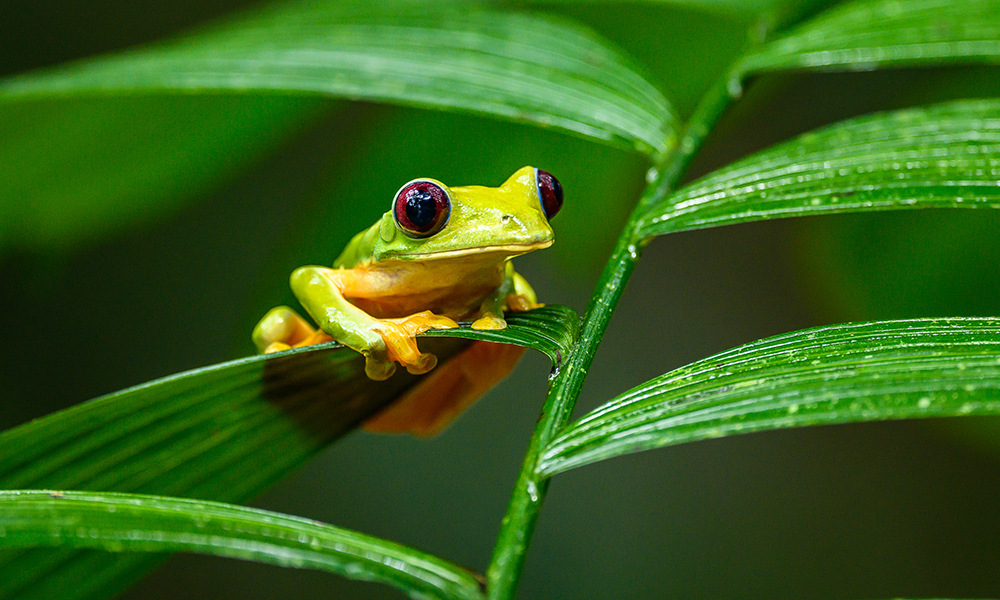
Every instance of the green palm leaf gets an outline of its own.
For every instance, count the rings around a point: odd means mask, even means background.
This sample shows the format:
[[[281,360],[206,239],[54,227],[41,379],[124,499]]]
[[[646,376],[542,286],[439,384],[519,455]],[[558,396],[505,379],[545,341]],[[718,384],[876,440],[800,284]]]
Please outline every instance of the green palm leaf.
[[[665,150],[673,132],[675,116],[666,100],[622,55],[595,34],[569,22],[537,14],[518,14],[487,9],[412,2],[384,2],[360,5],[327,0],[285,3],[175,41],[11,79],[0,85],[0,96],[7,99],[87,93],[122,94],[153,90],[209,93],[218,91],[307,93],[342,98],[376,100],[423,107],[458,109],[535,123],[657,154]]]
[[[1000,0],[863,0],[842,4],[805,23],[743,58],[736,69],[739,80],[752,73],[798,69],[841,70],[865,70],[895,66],[936,65],[946,63],[979,63],[994,64],[1000,61]]]
[[[769,338],[698,361],[644,383],[595,410],[561,432],[543,451],[536,469],[547,475],[624,454],[702,439],[788,427],[908,418],[1000,414],[1000,318],[955,318],[849,324],[817,328]]]
[[[171,376],[84,403],[0,434],[0,489],[76,489],[170,495],[228,502],[245,502],[300,465],[393,400],[418,379],[402,370],[385,382],[372,382],[365,377],[363,359],[355,352],[333,343],[264,356],[255,356]],[[0,556],[0,597],[50,597],[53,593],[65,598],[105,597],[120,591],[158,561],[157,556],[108,555],[65,550],[4,551]],[[552,356],[566,356],[575,334],[579,317],[568,307],[549,306],[533,311],[508,315],[509,328],[499,332],[480,332],[465,328],[448,335],[528,345]],[[420,344],[444,360],[465,346],[466,339],[425,339]],[[78,581],[78,572],[88,572],[85,584]]]
[[[651,204],[637,227],[642,238],[698,228],[783,217],[891,209],[1000,207],[1000,99],[959,101],[928,108],[912,109],[855,118],[809,133],[751,156],[693,182],[660,202]]]
[[[459,566],[401,545],[305,519],[259,510],[218,503],[146,495],[78,492],[10,491],[0,493],[0,549],[45,547],[89,548],[119,553],[189,552],[249,560],[280,566],[317,569],[357,579],[381,582],[400,588],[412,597],[429,598],[479,599],[481,583],[474,574]]]
[[[558,305],[550,305],[524,313],[508,313],[506,317],[511,327],[501,330],[472,330],[467,323],[459,329],[447,329],[431,330],[424,333],[424,337],[454,337],[493,342],[513,344],[535,349],[549,357],[554,368],[558,368],[572,348],[579,330],[579,316],[569,307]]]

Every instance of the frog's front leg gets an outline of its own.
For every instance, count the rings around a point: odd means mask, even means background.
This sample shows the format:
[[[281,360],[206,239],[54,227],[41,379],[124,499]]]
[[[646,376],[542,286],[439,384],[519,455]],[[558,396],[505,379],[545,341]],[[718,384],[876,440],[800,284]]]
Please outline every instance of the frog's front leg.
[[[505,279],[503,284],[482,302],[480,310],[481,317],[472,323],[472,328],[482,330],[500,330],[506,328],[506,321],[503,316],[505,311],[521,312],[540,307],[545,305],[537,303],[537,298],[534,291],[523,277],[514,271],[512,265],[508,262],[505,268]]]
[[[436,365],[436,357],[432,354],[419,352],[415,338],[417,334],[432,328],[445,328],[458,326],[453,320],[435,315],[427,311],[399,319],[376,319],[346,299],[344,289],[357,289],[367,284],[355,269],[333,269],[316,266],[298,268],[291,276],[291,287],[296,296],[321,329],[338,341],[364,355],[366,360],[366,374],[373,380],[383,380],[393,375],[396,361],[405,366],[409,372],[416,374],[426,373]]]

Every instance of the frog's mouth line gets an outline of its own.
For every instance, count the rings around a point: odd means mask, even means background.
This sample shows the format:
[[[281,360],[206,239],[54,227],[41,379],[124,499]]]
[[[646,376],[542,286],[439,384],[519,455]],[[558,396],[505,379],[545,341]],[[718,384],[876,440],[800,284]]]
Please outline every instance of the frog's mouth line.
[[[554,243],[554,239],[550,239],[528,244],[496,245],[454,250],[415,254],[411,254],[412,260],[418,260],[422,258],[453,258],[483,254],[500,253],[516,256],[536,250],[547,248]]]

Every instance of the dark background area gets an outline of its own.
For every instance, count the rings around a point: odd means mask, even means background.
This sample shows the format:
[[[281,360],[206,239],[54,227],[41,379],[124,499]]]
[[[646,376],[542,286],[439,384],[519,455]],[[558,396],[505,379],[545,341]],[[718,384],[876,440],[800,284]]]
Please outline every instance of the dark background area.
[[[0,253],[0,311],[6,316],[0,362],[4,428],[120,388],[251,353],[249,330],[268,307],[291,300],[286,277],[296,265],[331,262],[351,236],[380,216],[400,183],[424,175],[455,184],[497,185],[521,165],[532,164],[556,174],[566,189],[566,205],[555,222],[557,246],[516,262],[543,300],[583,309],[620,228],[643,186],[647,162],[640,156],[536,128],[472,116],[360,103],[221,96],[215,101],[260,110],[285,102],[307,103],[313,117],[276,136],[277,141],[161,214],[64,248],[11,247]],[[556,477],[531,548],[520,598],[776,598],[998,597],[1000,464],[995,419],[968,419],[812,428],[705,441],[608,461]],[[581,415],[632,386],[683,364],[758,338],[827,323],[923,316],[1000,315],[998,215],[987,211],[923,211],[786,220],[691,232],[657,239],[647,249],[599,351],[576,413]],[[429,441],[356,432],[254,503],[413,545],[481,571],[485,566],[547,384],[547,359],[529,354],[517,371],[444,434]],[[770,77],[755,81],[721,123],[692,167],[693,177],[795,134],[859,114],[949,99],[999,95],[997,69],[960,68]],[[31,4],[0,3],[0,74],[10,74],[155,40],[253,3],[226,1],[72,2],[45,0]],[[587,23],[637,58],[684,116],[744,45],[751,17],[640,2],[621,6],[559,4],[540,7]],[[394,590],[317,573],[181,555],[129,593],[127,598],[397,598]],[[133,102],[165,105],[181,120],[201,109],[197,98],[140,97]],[[0,189],[0,202],[17,202],[9,190]]]

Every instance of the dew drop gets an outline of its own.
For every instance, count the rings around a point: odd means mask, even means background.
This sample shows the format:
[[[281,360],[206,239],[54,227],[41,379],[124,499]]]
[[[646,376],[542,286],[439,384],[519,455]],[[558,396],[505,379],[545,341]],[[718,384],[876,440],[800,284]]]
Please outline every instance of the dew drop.
[[[539,497],[537,485],[533,480],[529,480],[526,486],[526,490],[532,502],[539,502]]]
[[[741,97],[743,92],[743,88],[740,75],[738,73],[730,77],[727,83],[727,91],[733,99],[737,99]]]

